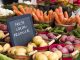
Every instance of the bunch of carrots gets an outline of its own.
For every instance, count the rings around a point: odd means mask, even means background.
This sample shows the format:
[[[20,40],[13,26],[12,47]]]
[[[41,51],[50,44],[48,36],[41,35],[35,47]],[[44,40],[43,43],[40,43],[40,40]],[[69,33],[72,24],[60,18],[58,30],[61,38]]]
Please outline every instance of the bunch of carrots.
[[[27,7],[29,6],[24,7],[21,5],[20,4],[17,9],[17,6],[13,5],[12,7],[14,12],[19,16],[20,15],[26,14],[30,14],[34,17],[34,21],[35,20],[38,22],[48,23],[52,21],[53,19],[54,21],[54,15],[53,17],[54,13],[53,10],[51,10],[47,12],[43,12],[42,10],[34,8],[35,7]],[[19,9],[18,10],[18,8],[19,8]]]
[[[30,14],[34,17],[34,21],[35,20],[38,22],[49,23],[53,21],[54,20],[56,21],[54,22],[60,25],[70,25],[74,23],[76,23],[80,24],[80,16],[78,15],[77,15],[74,17],[69,17],[68,13],[66,10],[63,14],[63,10],[62,7],[56,8],[55,11],[51,10],[44,12],[42,10],[34,8],[35,7],[27,7],[29,6],[23,7],[22,5],[18,5],[18,9],[17,6],[13,5],[12,7],[14,12],[19,16],[20,15],[26,14]]]
[[[80,24],[80,16],[78,15],[77,15],[74,17],[69,17],[68,13],[67,12],[66,10],[63,14],[63,12],[62,7],[60,7],[56,9],[55,8],[54,17],[56,21],[56,23],[66,25],[72,25],[70,24],[76,23]]]
[[[63,14],[63,12],[62,7],[58,7],[60,8],[56,8],[54,14],[54,18],[55,16],[56,23],[60,24],[67,25],[71,24],[75,22],[75,18],[73,17],[69,17],[68,13],[67,12],[66,10]]]

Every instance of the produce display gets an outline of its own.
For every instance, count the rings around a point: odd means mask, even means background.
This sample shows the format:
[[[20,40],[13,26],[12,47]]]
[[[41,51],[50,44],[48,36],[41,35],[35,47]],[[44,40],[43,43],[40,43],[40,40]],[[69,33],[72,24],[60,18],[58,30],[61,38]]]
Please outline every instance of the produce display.
[[[11,15],[11,17],[18,16],[18,17],[22,15],[30,14],[32,17],[33,26],[35,29],[35,33],[36,33],[31,40],[31,41],[24,46],[12,46],[12,45],[10,34],[8,28],[9,28],[7,24],[3,22],[0,22],[0,60],[18,60],[16,59],[21,60],[80,60],[80,15],[76,14],[74,15],[76,16],[70,16],[68,11],[64,10],[62,6],[57,7],[53,10],[52,8],[48,10],[39,9],[39,7],[38,6],[30,5],[24,4],[26,5],[18,4],[12,4],[11,6],[12,10],[9,10],[2,7],[1,9],[0,7],[0,17],[5,16],[9,18],[8,16]],[[15,23],[16,26],[17,24],[20,30],[21,28],[20,26],[24,25],[22,21],[21,23],[22,24],[19,23]],[[67,0],[66,0],[65,4],[69,3],[67,1]],[[74,12],[73,10],[71,13]],[[4,11],[3,13],[1,12]],[[25,28],[24,26],[23,29]],[[15,19],[14,21],[16,21]],[[22,36],[21,38],[23,38]]]

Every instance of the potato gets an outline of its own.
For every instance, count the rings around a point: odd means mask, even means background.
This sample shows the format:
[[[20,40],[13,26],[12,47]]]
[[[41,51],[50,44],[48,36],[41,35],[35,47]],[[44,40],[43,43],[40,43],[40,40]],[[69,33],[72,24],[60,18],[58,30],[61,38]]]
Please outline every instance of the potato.
[[[55,51],[55,52],[58,56],[60,59],[62,56],[62,52],[58,50]]]
[[[3,52],[9,51],[8,50],[10,47],[10,45],[11,44],[7,43],[3,46]]]
[[[13,48],[10,52],[10,54],[15,55],[16,49],[17,48]]]
[[[36,36],[33,38],[33,42],[37,45],[39,45],[44,41],[41,36]]]
[[[41,54],[35,56],[35,60],[48,60],[47,56],[41,53]]]
[[[27,53],[29,53],[33,51],[33,45],[29,44],[28,45],[26,48]]]
[[[39,57],[40,54],[42,54],[42,52],[37,52],[32,56],[33,60],[35,60],[36,57]]]
[[[17,49],[21,48],[25,48],[22,46],[16,46],[12,47],[8,49],[8,53],[11,54],[15,55]]]
[[[33,47],[37,47],[35,43],[30,42],[29,44],[33,46]]]
[[[0,31],[0,39],[4,38],[5,36],[4,32],[1,30]]]
[[[20,49],[16,49],[16,55],[26,55],[26,49],[24,48],[18,48]]]
[[[3,48],[0,44],[0,52],[4,51],[3,50]]]
[[[40,45],[40,47],[48,46],[48,44],[46,42],[42,42]]]
[[[59,58],[57,54],[55,53],[53,53],[48,56],[48,60],[59,60]]]
[[[53,53],[54,52],[46,51],[42,53],[45,54],[48,58],[49,55]]]

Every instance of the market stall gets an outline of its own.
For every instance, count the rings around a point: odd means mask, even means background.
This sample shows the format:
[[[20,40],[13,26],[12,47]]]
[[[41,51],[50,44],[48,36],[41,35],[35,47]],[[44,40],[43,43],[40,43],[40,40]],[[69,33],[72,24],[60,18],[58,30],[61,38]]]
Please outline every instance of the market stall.
[[[28,1],[25,3],[19,3],[7,4],[1,6],[0,9],[0,60],[80,60],[80,8],[79,4],[73,4],[73,2],[72,1],[64,0],[46,0],[42,1],[40,0],[36,3],[34,4]]]

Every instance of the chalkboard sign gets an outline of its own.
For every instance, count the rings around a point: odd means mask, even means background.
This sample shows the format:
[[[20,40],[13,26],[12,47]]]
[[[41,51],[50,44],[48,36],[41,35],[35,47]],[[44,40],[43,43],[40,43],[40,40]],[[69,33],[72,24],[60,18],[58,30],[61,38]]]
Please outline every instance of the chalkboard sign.
[[[13,17],[9,19],[8,19],[7,23],[10,36],[11,40],[11,44],[14,46],[20,45],[24,45],[32,40],[33,36],[35,35],[35,31],[33,27],[33,24],[31,15],[27,14],[29,15],[25,15]]]

